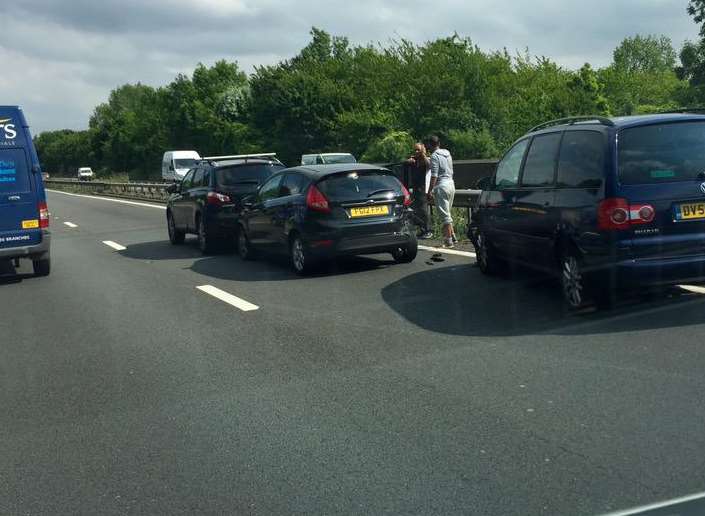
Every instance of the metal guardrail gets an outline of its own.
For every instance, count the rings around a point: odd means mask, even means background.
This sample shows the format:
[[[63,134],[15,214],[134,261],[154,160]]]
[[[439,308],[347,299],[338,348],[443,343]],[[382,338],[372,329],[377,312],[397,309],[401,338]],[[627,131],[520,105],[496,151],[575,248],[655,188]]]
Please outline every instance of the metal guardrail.
[[[126,183],[94,181],[79,181],[64,179],[47,179],[44,184],[49,188],[76,193],[126,198],[126,199],[145,200],[154,202],[165,203],[169,195],[165,189],[170,185],[166,183]]]
[[[47,187],[70,192],[123,198],[137,200],[144,200],[161,203],[165,203],[169,196],[166,189],[170,184],[146,183],[127,183],[92,181],[79,181],[67,179],[48,179],[44,181]],[[467,209],[467,218],[468,222],[472,220],[472,211],[477,203],[482,190],[470,189],[456,189],[454,207]]]

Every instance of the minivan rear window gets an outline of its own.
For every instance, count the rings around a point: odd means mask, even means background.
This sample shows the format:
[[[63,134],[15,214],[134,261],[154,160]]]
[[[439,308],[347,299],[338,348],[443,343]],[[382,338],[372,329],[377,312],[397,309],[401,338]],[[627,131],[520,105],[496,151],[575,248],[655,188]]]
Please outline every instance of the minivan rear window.
[[[263,183],[276,172],[286,167],[276,165],[256,164],[250,165],[242,165],[230,167],[224,167],[216,169],[216,178],[217,184],[223,187],[240,187],[246,185],[258,185]]]
[[[393,192],[395,196],[400,194],[401,190],[401,184],[396,177],[387,173],[376,171],[356,171],[348,173],[332,175],[317,184],[318,189],[330,200],[343,202],[347,201],[358,200],[382,196],[386,193]]]
[[[681,122],[679,123],[668,123],[625,129],[619,134],[618,151],[618,161],[619,179],[622,184],[649,184],[669,182],[688,181],[705,178],[705,122]]]
[[[0,193],[25,193],[31,190],[30,186],[29,169],[27,165],[27,159],[24,150],[20,148],[14,148],[12,149],[0,149]]]

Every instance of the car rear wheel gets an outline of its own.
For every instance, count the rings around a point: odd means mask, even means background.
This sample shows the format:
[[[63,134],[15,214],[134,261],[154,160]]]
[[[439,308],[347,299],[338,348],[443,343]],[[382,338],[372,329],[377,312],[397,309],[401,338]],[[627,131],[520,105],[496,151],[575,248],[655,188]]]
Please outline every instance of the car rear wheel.
[[[244,228],[240,228],[240,229],[237,233],[237,252],[239,256],[242,260],[252,260],[254,257],[254,251],[251,246],[249,239]]]
[[[51,263],[50,259],[44,259],[40,260],[33,260],[33,269],[35,276],[39,276],[44,277],[49,275],[51,270]]]
[[[168,212],[167,217],[167,221],[169,238],[170,242],[174,245],[179,245],[184,243],[185,237],[185,233],[177,230],[172,212]]]
[[[496,275],[501,271],[503,264],[496,255],[496,253],[491,243],[483,232],[478,232],[475,241],[477,262],[481,272],[486,275]]]
[[[315,265],[310,252],[306,247],[300,236],[297,235],[292,238],[290,246],[290,257],[293,270],[299,275],[304,275],[309,273],[314,269]]]
[[[205,223],[201,217],[199,217],[198,222],[197,232],[198,242],[198,246],[203,254],[209,254],[213,253],[215,245],[214,239],[208,235]]]

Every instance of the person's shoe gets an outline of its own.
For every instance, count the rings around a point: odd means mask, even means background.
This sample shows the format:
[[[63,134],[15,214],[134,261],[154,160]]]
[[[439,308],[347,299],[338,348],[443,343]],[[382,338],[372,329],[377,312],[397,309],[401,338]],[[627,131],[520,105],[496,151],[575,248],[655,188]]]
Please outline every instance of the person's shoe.
[[[449,239],[443,243],[442,247],[446,249],[452,249],[455,247],[452,239]]]
[[[458,243],[458,240],[454,233],[453,237],[452,235],[452,240],[454,244]]]
[[[428,231],[428,232],[423,233],[417,237],[421,240],[427,240],[432,239],[434,235],[433,232]]]

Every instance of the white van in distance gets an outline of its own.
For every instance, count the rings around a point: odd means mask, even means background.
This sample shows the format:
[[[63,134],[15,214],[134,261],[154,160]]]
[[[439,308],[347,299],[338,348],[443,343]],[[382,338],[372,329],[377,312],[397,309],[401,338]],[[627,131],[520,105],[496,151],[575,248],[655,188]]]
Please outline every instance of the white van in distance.
[[[166,181],[180,181],[186,174],[201,158],[197,151],[189,150],[183,150],[181,151],[168,151],[164,153],[162,164],[162,179]]]
[[[82,167],[78,169],[77,176],[78,181],[90,181],[94,178],[94,173],[90,167]]]

